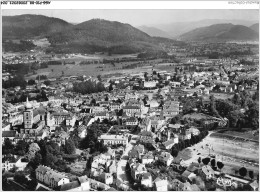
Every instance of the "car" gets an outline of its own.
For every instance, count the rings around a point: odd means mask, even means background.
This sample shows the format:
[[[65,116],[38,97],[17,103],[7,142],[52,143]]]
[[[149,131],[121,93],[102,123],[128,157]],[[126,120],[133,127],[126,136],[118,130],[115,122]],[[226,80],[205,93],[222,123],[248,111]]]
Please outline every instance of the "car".
[[[200,153],[196,154],[198,155],[202,154]]]

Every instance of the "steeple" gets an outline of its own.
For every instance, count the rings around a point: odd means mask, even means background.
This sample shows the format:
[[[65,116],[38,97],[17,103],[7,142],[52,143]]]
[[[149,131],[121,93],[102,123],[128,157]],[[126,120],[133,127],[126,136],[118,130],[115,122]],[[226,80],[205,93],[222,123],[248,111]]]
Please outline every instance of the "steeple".
[[[28,109],[32,109],[32,105],[30,103],[28,99],[28,96],[26,101],[25,108]]]

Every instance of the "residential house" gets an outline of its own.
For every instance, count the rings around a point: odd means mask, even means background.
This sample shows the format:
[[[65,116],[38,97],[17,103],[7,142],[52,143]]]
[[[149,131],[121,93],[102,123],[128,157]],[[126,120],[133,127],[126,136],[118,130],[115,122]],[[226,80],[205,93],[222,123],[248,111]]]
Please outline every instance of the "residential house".
[[[140,139],[140,140],[145,139],[154,139],[156,136],[153,132],[144,130],[145,131],[143,131],[139,133]]]
[[[123,135],[109,135],[103,134],[105,135],[101,135],[98,139],[99,141],[103,140],[105,145],[109,144],[113,145],[114,144],[120,144],[127,145],[128,143],[128,137]]]
[[[134,126],[138,125],[138,119],[134,117],[129,117],[131,118],[127,118],[125,123],[127,127],[128,126]]]
[[[113,177],[111,173],[102,173],[100,176],[102,182],[106,184],[107,185],[114,183],[113,182]]]
[[[97,113],[105,112],[107,110],[103,107],[96,106],[92,107],[92,113],[96,114]]]
[[[138,151],[140,155],[143,155],[145,150],[144,149],[144,145],[139,144],[135,146],[134,147],[133,149]]]
[[[15,167],[15,162],[7,161],[3,162],[2,163],[2,171],[4,171],[5,172],[10,170]]]
[[[199,172],[201,177],[207,180],[208,180],[214,177],[214,171],[209,165],[205,165],[201,168],[200,172]]]
[[[17,171],[23,171],[26,167],[28,164],[29,163],[27,159],[23,158],[19,158],[15,163],[15,167],[17,167]]]
[[[190,181],[191,182],[193,178],[196,178],[196,174],[193,173],[187,170],[186,170],[181,174],[183,175],[181,175],[183,180],[186,181]]]
[[[59,190],[62,191],[89,191],[90,189],[90,184],[89,180],[87,176],[80,176],[82,177],[78,177],[77,180],[70,182],[60,186]]]
[[[141,157],[141,155],[138,150],[134,149],[130,150],[128,153],[129,159],[140,159]]]
[[[104,111],[105,112],[100,112],[96,113],[94,118],[95,120],[95,121],[99,119],[101,121],[103,121],[105,119],[109,119],[109,113],[108,113]]]
[[[45,166],[39,165],[37,169],[35,170],[36,172],[36,179],[44,183],[52,188],[65,184],[70,182],[68,178],[66,177],[64,173],[60,173],[56,171],[51,169],[51,168]]]
[[[111,147],[108,147],[108,151],[103,155],[105,155],[107,160],[113,160],[115,157],[115,150],[110,148]]]
[[[171,149],[174,144],[178,143],[178,137],[176,137],[163,143],[163,147],[166,149]]]
[[[150,173],[148,171],[147,173],[143,173],[142,175],[141,184],[147,187],[152,187],[152,177]]]
[[[161,180],[160,178],[156,178],[154,181],[156,191],[168,191],[168,181],[166,180]]]
[[[190,172],[192,172],[196,174],[197,172],[198,174],[198,170],[202,169],[200,168],[200,164],[196,162],[192,162],[187,168],[186,170]]]
[[[119,103],[111,103],[110,106],[110,110],[113,111],[118,110],[118,112],[121,108],[121,104]]]
[[[141,111],[140,107],[136,106],[126,106],[124,107],[123,108],[123,113],[124,111],[127,115],[128,116],[138,116],[141,112]]]
[[[8,138],[13,144],[14,142],[15,137],[17,133],[17,132],[13,130],[9,130],[11,131],[2,131],[2,143],[4,143],[4,140]]]
[[[145,165],[138,163],[137,163],[131,166],[131,175],[133,179],[137,180],[139,175],[140,177],[142,174],[147,172]]]
[[[143,156],[142,159],[142,164],[148,164],[153,162],[154,161],[154,157],[152,153],[153,152],[149,152]]]
[[[259,191],[259,182],[258,184],[257,180],[255,180],[249,184],[251,188],[255,191]]]
[[[172,162],[172,166],[176,169],[180,171],[182,170],[185,165],[185,163],[183,159],[179,157],[178,157],[174,158],[174,160]]]
[[[172,164],[173,158],[173,157],[170,153],[166,152],[162,151],[164,152],[161,152],[160,156],[157,158],[160,159],[166,166],[170,166],[171,162]]]

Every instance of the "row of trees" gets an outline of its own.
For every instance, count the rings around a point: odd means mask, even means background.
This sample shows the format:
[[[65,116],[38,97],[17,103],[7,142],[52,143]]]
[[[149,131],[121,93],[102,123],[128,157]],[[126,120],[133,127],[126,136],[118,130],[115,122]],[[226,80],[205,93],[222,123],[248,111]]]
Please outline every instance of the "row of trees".
[[[211,166],[213,170],[217,170],[217,167],[220,171],[224,166],[224,164],[220,161],[216,161],[215,158],[212,158],[212,159],[208,157],[201,159],[201,157],[198,158],[198,163],[201,164],[201,161],[204,165],[208,165],[210,162],[210,166]]]

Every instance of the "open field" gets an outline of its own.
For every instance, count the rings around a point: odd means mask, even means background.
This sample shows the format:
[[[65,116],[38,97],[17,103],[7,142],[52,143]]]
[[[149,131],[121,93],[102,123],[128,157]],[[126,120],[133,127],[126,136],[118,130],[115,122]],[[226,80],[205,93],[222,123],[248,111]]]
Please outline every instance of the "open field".
[[[71,58],[63,59],[60,61],[71,62],[75,62],[75,64],[55,65],[49,65],[48,68],[40,69],[36,70],[37,74],[35,75],[31,75],[25,78],[28,79],[34,78],[38,75],[45,75],[49,78],[56,78],[61,76],[63,71],[64,72],[64,76],[78,76],[83,75],[95,77],[98,75],[104,76],[103,75],[121,74],[125,74],[124,75],[137,73],[144,72],[149,72],[151,73],[153,68],[156,70],[164,70],[161,67],[161,64],[153,66],[153,65],[159,61],[154,60],[139,67],[131,69],[123,69],[123,67],[125,67],[135,63],[139,63],[136,61],[115,63],[114,65],[110,64],[93,64],[79,65],[80,62],[85,60],[76,56],[75,58]],[[163,66],[167,68],[167,66],[162,65]]]
[[[258,134],[256,135],[251,134],[253,133],[247,132],[230,131],[226,131],[222,133],[213,133],[212,132],[211,137],[221,138],[230,139],[234,141],[244,141],[249,140],[257,142],[259,141],[259,136]]]
[[[237,170],[244,166],[249,170],[253,170],[255,174],[259,172],[259,145],[257,142],[245,141],[247,142],[235,141],[225,138],[216,138],[211,136],[211,132],[204,140],[199,143],[193,146],[188,148],[191,152],[191,158],[184,162],[188,164],[194,161],[198,162],[197,161],[199,157],[205,158],[210,154],[215,156],[217,161],[222,161],[225,165],[222,171],[229,174],[235,174]],[[211,146],[209,147],[205,145]]]

